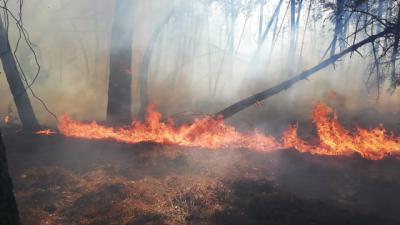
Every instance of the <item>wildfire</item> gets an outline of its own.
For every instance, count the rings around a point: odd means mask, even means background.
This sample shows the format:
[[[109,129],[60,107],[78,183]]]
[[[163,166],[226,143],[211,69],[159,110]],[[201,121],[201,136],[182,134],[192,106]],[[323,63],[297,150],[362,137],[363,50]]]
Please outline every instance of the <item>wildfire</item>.
[[[99,140],[114,140],[120,142],[132,144],[143,142],[152,142],[162,144],[168,144],[189,147],[198,147],[210,149],[237,148],[244,148],[264,152],[287,148],[292,148],[305,153],[334,156],[348,156],[357,153],[364,158],[374,160],[382,159],[388,156],[400,157],[400,138],[386,131],[382,126],[369,130],[356,127],[354,132],[347,131],[339,122],[335,111],[323,103],[317,103],[313,111],[313,121],[316,125],[317,137],[311,145],[297,136],[297,126],[291,126],[284,132],[281,143],[271,136],[265,135],[256,130],[250,133],[241,133],[232,126],[225,124],[222,118],[214,118],[209,116],[194,120],[192,124],[175,125],[173,119],[163,123],[161,114],[152,107],[148,108],[145,122],[135,121],[127,128],[121,127],[117,128],[104,126],[95,122],[87,123],[78,122],[65,115],[61,116],[58,126],[59,132],[63,135],[70,137]],[[37,132],[43,135],[55,134],[50,130]]]
[[[36,132],[36,134],[41,135],[49,136],[57,133],[49,129],[45,129],[47,130],[43,130]]]
[[[348,156],[357,153],[361,155],[364,158],[375,160],[383,159],[388,156],[400,157],[400,137],[396,137],[391,133],[387,132],[382,126],[369,130],[358,127],[355,128],[355,132],[353,134],[342,126],[338,121],[336,112],[329,107],[322,103],[318,103],[314,108],[313,113],[313,121],[316,126],[319,144],[315,145],[308,144],[297,136],[297,126],[290,127],[283,135],[283,146],[287,148],[294,148],[301,152],[308,152],[313,154],[326,155],[333,155]]]
[[[248,134],[240,133],[232,126],[226,125],[222,118],[216,119],[209,116],[200,119],[196,119],[193,123],[176,126],[171,119],[166,122],[161,122],[161,114],[154,110],[153,106],[148,108],[146,119],[144,123],[137,121],[133,122],[131,126],[127,128],[117,128],[102,126],[95,122],[89,123],[81,123],[73,120],[65,115],[61,116],[58,126],[60,133],[66,136],[79,138],[92,139],[109,139],[131,144],[142,142],[151,142],[163,144],[169,144],[190,147],[199,147],[211,149],[231,148],[246,148],[261,151],[270,151],[281,147],[274,137],[264,135],[257,131]]]

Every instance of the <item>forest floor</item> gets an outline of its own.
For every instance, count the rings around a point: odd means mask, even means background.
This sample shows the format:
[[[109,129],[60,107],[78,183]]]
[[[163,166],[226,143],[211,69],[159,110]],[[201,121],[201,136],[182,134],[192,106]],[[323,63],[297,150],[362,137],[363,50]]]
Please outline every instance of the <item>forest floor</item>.
[[[268,153],[262,153],[244,149],[210,151],[202,149],[155,145],[146,143],[134,145],[129,145],[107,141],[90,141],[54,136],[38,136],[6,130],[4,134],[9,162],[22,221],[26,225],[49,224],[114,224],[118,225],[127,224],[133,225],[154,224],[211,224],[226,225],[239,224],[248,225],[257,224],[280,225],[340,225],[381,225],[400,224],[400,160],[391,159],[379,161],[368,161],[355,156],[351,158],[313,156],[296,152],[292,150],[284,150]]]

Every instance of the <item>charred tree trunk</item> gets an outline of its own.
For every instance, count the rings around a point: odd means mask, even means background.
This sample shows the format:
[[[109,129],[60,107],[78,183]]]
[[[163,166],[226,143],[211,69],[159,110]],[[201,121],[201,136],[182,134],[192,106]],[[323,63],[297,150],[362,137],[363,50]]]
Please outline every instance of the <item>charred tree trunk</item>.
[[[5,146],[2,141],[1,131],[0,134],[0,225],[16,225],[20,224],[19,219],[19,215],[16,200],[14,196],[12,181],[8,169]]]
[[[117,0],[115,4],[114,17],[112,28],[110,52],[110,67],[109,84],[108,97],[107,116],[107,120],[111,122],[121,124],[130,122],[131,118],[131,82],[132,78],[131,69],[132,49],[133,29],[132,23],[133,5],[134,0]]]
[[[317,65],[312,68],[301,73],[292,78],[281,83],[273,87],[260,92],[254,95],[244,99],[230,106],[216,114],[216,117],[221,117],[225,119],[230,117],[239,112],[252,105],[256,103],[264,100],[280,92],[288,89],[295,84],[300,81],[306,79],[312,75],[338,60],[349,53],[355,51],[359,48],[369,43],[373,42],[379,38],[384,37],[390,30],[385,30],[380,33],[371,36],[351,46],[340,53],[331,56]]]
[[[4,28],[3,22],[0,17],[0,50],[1,54],[0,56],[5,74],[11,91],[13,96],[14,100],[21,122],[23,126],[26,130],[38,130],[40,127],[38,122],[35,116],[31,103],[25,87],[22,81],[14,58],[10,45],[7,34]]]

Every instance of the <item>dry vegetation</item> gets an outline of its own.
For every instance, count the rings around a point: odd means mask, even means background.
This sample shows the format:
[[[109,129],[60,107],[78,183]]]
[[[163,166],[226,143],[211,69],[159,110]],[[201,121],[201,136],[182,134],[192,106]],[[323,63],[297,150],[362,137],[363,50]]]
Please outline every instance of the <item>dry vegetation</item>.
[[[127,145],[105,141],[99,142],[91,142],[54,136],[50,137],[37,137],[8,131],[5,136],[22,222],[27,225],[46,224],[214,224],[361,224],[398,224],[399,200],[396,192],[400,186],[399,162],[395,160],[387,160],[383,162],[366,161],[356,157],[351,159],[337,158],[322,158],[289,151],[269,153],[258,153],[245,150],[227,150],[213,151],[198,149],[187,149],[149,144]]]

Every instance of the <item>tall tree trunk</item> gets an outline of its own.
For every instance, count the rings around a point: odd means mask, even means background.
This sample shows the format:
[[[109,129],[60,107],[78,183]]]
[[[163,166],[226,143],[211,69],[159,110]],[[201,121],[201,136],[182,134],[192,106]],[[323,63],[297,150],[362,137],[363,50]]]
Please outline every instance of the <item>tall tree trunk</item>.
[[[263,2],[261,2],[259,8],[260,6],[260,9],[259,14],[260,12],[259,19],[258,35],[258,39],[259,43],[261,41],[262,33],[263,26],[264,20],[264,6]]]
[[[266,99],[280,92],[288,89],[292,86],[298,82],[308,78],[312,75],[338,60],[349,53],[354,51],[366,44],[373,42],[378,39],[386,35],[390,30],[385,30],[380,33],[371,36],[353,45],[341,52],[337,54],[331,56],[327,59],[315,66],[310,69],[303,72],[290,79],[283,82],[273,87],[260,92],[233,104],[225,109],[216,114],[217,117],[223,117],[224,119],[228,118],[250,106]]]
[[[39,124],[35,116],[31,103],[24,85],[21,79],[10,45],[6,31],[5,31],[3,23],[0,17],[0,56],[5,74],[11,91],[13,96],[16,107],[22,124],[25,130],[36,130],[40,129]]]
[[[339,42],[344,40],[340,40],[341,37],[342,39],[343,25],[343,19],[344,5],[344,1],[346,0],[336,0],[336,4],[335,21],[335,28],[333,40],[332,42],[330,55],[332,56],[333,55],[336,53],[336,47],[338,39],[339,39]]]
[[[294,51],[295,51],[296,37],[297,30],[296,27],[296,12],[295,14],[296,8],[296,0],[290,0],[290,24],[291,28],[290,33],[290,43],[289,54],[291,57],[289,58],[293,59]]]
[[[379,0],[378,4],[377,13],[377,17],[381,19],[383,19],[383,15],[384,7],[385,0]],[[382,31],[382,24],[378,23],[377,26],[376,32],[378,33]]]
[[[111,122],[121,124],[130,122],[131,118],[131,90],[132,72],[131,68],[132,50],[133,28],[132,24],[133,16],[133,8],[134,0],[115,0],[114,18],[112,28],[110,52],[110,67],[109,84],[108,97],[107,116],[107,120]]]
[[[1,131],[0,134],[0,225],[16,225],[20,224],[19,219],[19,215],[16,201],[14,195],[13,191],[13,187],[11,178],[9,174],[7,162],[6,153],[5,147],[2,141]]]
[[[278,17],[283,0],[280,0],[277,5],[272,16],[269,21],[264,31],[260,40],[259,41],[257,48],[257,53],[260,51],[261,48],[266,39],[269,32],[272,26],[274,21],[279,19],[278,18]]]
[[[152,34],[143,56],[143,60],[140,68],[139,81],[139,91],[141,104],[139,112],[139,116],[143,121],[146,113],[146,109],[149,103],[148,90],[148,78],[151,59],[151,57],[158,39],[160,35],[168,23],[170,19],[173,15],[175,10],[171,10],[166,17],[156,28]]]
[[[396,73],[396,58],[398,54],[398,51],[400,39],[400,33],[399,35],[400,29],[400,3],[398,3],[399,9],[398,7],[397,21],[395,27],[396,33],[395,31],[393,48],[391,56],[391,74],[392,86],[396,87],[396,86],[400,84],[399,76]]]

